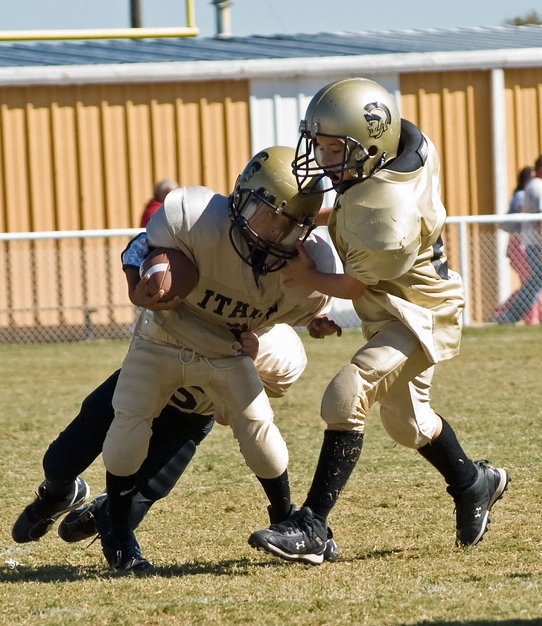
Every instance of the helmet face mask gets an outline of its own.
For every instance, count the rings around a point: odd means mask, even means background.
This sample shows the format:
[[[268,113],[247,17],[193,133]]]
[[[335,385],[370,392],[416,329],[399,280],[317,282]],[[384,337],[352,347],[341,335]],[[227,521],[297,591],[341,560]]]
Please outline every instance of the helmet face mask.
[[[241,258],[260,276],[281,269],[288,259],[297,255],[297,244],[306,239],[314,227],[314,219],[322,203],[323,193],[319,191],[311,196],[300,194],[292,169],[292,163],[295,152],[292,148],[275,147],[262,151],[254,156],[238,178],[234,191],[230,198],[230,215],[232,222],[230,229],[230,239],[234,248]],[[312,184],[321,189],[321,183],[317,181]]]
[[[307,175],[312,177],[324,174],[331,179],[330,187],[325,187],[324,191],[329,191],[335,188],[345,180],[345,173],[348,179],[363,179],[363,166],[366,160],[370,158],[369,152],[354,138],[346,136],[331,135],[324,133],[317,133],[313,135],[304,129],[304,120],[300,125],[300,135],[297,147],[295,160],[293,165],[298,185],[303,188]],[[327,162],[322,158],[322,150],[320,146],[323,138],[335,139],[336,143],[342,145],[341,153],[337,155],[337,161]]]
[[[353,78],[334,82],[324,87],[313,97],[308,106],[305,119],[301,121],[299,129],[300,134],[293,167],[300,189],[307,177],[323,173],[331,178],[332,186],[325,190],[336,188],[346,179],[361,181],[371,176],[396,156],[399,142],[401,121],[398,109],[392,96],[379,84],[365,78]],[[337,162],[331,162],[327,156],[324,161],[319,145],[319,138],[333,139],[342,146],[342,154],[337,154]]]
[[[250,191],[243,194],[242,198],[236,208],[238,214],[230,230],[232,234],[236,229],[241,235],[248,250],[238,244],[233,236],[231,240],[234,247],[243,260],[263,274],[277,270],[284,266],[287,259],[291,258],[297,254],[296,246],[299,241],[304,241],[314,227],[312,223],[300,224],[282,212],[275,206],[267,200],[257,191]]]
[[[285,214],[279,212],[275,206],[260,198],[257,192],[249,196],[241,212],[249,237],[254,241],[256,246],[267,250],[276,256],[281,256],[285,258],[290,258],[294,255],[297,242],[306,238],[312,228],[312,224],[300,224]]]

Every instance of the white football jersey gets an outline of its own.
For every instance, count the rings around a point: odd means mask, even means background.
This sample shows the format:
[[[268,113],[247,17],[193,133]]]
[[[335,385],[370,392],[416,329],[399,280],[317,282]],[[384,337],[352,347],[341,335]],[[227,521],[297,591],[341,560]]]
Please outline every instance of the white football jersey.
[[[195,263],[199,271],[199,281],[193,291],[172,311],[153,312],[153,319],[177,344],[190,348],[204,357],[215,358],[237,355],[239,351],[238,335],[244,329],[256,331],[280,322],[295,326],[304,326],[328,304],[329,297],[303,287],[285,288],[280,272],[273,272],[255,279],[252,268],[236,253],[230,240],[231,221],[228,212],[228,198],[203,187],[180,187],[169,194],[164,204],[152,217],[147,226],[147,235],[151,246],[182,249]],[[320,270],[326,272],[334,272],[334,258],[330,246],[319,237],[311,235],[304,245]]]
[[[464,304],[462,282],[458,273],[448,270],[440,236],[446,214],[440,198],[440,166],[438,156],[432,143],[428,140],[427,160],[423,166],[411,172],[399,172],[384,168],[363,182],[355,184],[338,196],[328,224],[331,237],[343,263],[345,272],[368,286],[363,295],[352,303],[360,318],[365,336],[369,338],[391,321],[399,319],[419,338],[430,361],[434,363],[451,357],[458,353],[461,331],[461,314]]]

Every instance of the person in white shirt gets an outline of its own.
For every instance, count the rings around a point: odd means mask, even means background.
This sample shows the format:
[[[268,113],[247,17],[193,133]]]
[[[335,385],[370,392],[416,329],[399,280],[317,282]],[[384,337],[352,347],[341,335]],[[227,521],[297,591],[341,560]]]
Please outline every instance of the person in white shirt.
[[[542,222],[524,222],[521,227],[521,239],[525,249],[527,261],[530,269],[530,275],[517,292],[513,303],[508,309],[496,317],[496,321],[500,324],[508,324],[515,323],[521,320],[537,301],[542,288]],[[540,155],[534,165],[535,175],[525,188],[525,194],[523,206],[523,213],[542,213],[542,155]]]

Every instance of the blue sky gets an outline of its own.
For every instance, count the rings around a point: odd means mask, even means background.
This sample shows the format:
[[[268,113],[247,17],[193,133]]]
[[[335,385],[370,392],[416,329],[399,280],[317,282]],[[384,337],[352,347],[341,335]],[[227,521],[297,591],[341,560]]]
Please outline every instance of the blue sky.
[[[524,16],[533,9],[542,14],[540,2],[535,0],[456,0],[449,2],[442,0],[389,0],[385,2],[365,0],[341,0],[335,3],[328,0],[233,0],[230,9],[232,33],[236,35],[287,33],[285,34],[368,30],[445,28],[475,26],[499,26],[512,17]],[[16,2],[2,2],[0,10],[0,30],[88,28],[125,28],[129,26],[129,0],[20,0]],[[144,27],[186,26],[185,0],[141,0]],[[202,36],[215,35],[216,15],[212,0],[195,0],[195,20]]]

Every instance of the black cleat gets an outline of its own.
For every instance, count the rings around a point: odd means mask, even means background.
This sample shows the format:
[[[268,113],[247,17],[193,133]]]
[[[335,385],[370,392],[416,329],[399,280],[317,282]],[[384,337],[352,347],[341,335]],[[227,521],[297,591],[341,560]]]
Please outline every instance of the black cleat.
[[[339,549],[337,544],[333,537],[333,533],[329,525],[327,528],[327,537],[323,560],[331,562],[335,561],[338,557],[339,553]],[[271,506],[268,506],[267,509],[271,525],[279,523],[285,519],[275,515]],[[295,504],[291,504],[286,520],[295,512],[299,509]]]
[[[74,482],[73,490],[68,497],[59,500],[51,497],[48,480],[43,481],[38,488],[34,501],[25,508],[16,521],[12,529],[12,537],[15,542],[22,543],[38,540],[50,530],[58,518],[81,505],[90,496],[90,489],[87,483],[78,477]]]
[[[63,519],[58,528],[58,534],[60,538],[67,542],[76,542],[93,537],[99,532],[97,518],[105,514],[105,504],[107,500],[107,493],[103,492],[88,504],[78,507],[72,511]]]
[[[328,536],[326,523],[315,515],[310,507],[303,507],[299,510],[294,512],[288,519],[263,530],[252,533],[248,541],[251,546],[259,550],[263,550],[271,554],[290,561],[301,561],[315,565],[323,563]]]
[[[333,534],[331,529],[328,525],[327,530],[327,537],[326,544],[324,552],[324,561],[332,562],[338,559],[339,553],[339,549],[337,544],[333,537]]]
[[[478,475],[474,483],[468,488],[456,494],[450,486],[447,490],[454,499],[456,512],[456,545],[464,547],[474,546],[481,541],[490,521],[489,514],[492,507],[503,495],[506,490],[511,479],[506,470],[492,467],[485,461],[476,461]]]
[[[123,540],[119,540],[115,539],[112,533],[108,532],[100,536],[103,553],[110,567],[118,572],[131,573],[142,575],[151,574],[154,570],[154,565],[146,559],[142,557],[139,545],[137,541],[134,533],[130,531]]]

